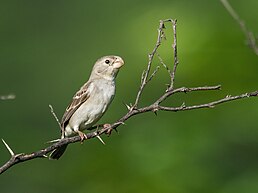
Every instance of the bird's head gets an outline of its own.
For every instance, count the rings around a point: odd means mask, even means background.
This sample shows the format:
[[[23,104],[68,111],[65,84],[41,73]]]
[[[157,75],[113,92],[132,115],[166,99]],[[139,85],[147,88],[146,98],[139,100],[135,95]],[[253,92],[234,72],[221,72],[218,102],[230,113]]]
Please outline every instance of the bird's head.
[[[118,56],[114,56],[113,55],[109,56],[104,56],[97,60],[94,66],[91,74],[91,78],[100,77],[110,80],[113,80],[116,76],[119,70],[124,64],[124,62],[122,58]]]

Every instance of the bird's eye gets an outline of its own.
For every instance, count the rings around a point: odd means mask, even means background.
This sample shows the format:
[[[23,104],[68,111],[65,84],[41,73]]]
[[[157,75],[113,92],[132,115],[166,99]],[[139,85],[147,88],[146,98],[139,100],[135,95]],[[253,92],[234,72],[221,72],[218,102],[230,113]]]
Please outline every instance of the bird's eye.
[[[110,63],[110,60],[106,59],[108,60],[105,60],[105,63],[108,64]]]

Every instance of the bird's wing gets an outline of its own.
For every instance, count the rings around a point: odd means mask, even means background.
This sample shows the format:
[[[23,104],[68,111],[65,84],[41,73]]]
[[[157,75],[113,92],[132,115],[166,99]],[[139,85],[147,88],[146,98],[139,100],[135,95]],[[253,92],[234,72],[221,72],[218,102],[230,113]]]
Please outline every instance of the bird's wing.
[[[68,123],[71,117],[74,113],[89,97],[89,93],[88,89],[90,86],[92,82],[88,82],[84,84],[78,92],[74,95],[72,100],[68,107],[67,107],[65,112],[62,118],[61,124],[62,128],[62,134],[64,134],[64,129]]]

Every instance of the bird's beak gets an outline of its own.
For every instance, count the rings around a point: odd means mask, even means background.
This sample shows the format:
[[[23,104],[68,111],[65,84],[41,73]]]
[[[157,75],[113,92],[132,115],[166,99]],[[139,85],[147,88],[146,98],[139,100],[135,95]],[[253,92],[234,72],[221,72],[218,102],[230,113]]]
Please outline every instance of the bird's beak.
[[[122,58],[118,56],[116,56],[116,60],[114,61],[113,66],[116,70],[117,69],[121,68],[124,64],[124,62]]]

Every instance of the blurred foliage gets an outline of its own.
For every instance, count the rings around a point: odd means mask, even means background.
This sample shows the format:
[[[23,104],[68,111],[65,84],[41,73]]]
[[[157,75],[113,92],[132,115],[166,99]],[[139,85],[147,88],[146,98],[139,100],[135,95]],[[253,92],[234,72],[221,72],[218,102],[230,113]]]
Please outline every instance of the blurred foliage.
[[[48,108],[48,104],[52,104],[60,118],[74,93],[87,79],[95,60],[103,55],[114,54],[122,56],[126,62],[117,79],[117,94],[109,110],[100,122],[113,122],[126,112],[123,102],[129,103],[133,101],[137,91],[142,71],[147,63],[147,55],[152,49],[156,40],[159,19],[178,18],[178,51],[180,62],[176,78],[176,86],[189,86],[222,85],[222,91],[181,94],[172,97],[165,103],[170,105],[195,104],[215,100],[230,94],[238,94],[258,89],[258,59],[245,43],[245,38],[239,27],[218,1],[189,1],[185,0],[137,1],[128,0],[122,1],[115,0],[107,1],[64,1],[0,0],[0,35],[1,95],[13,93],[18,97],[14,100],[0,101],[1,125],[0,138],[4,138],[16,152],[31,152],[46,146],[45,142],[59,137],[58,127]],[[58,161],[50,161],[43,159],[38,159],[15,166],[0,176],[0,192],[35,192],[39,193],[70,192],[82,193],[86,192],[125,193],[130,192],[149,193],[156,192],[183,193],[207,192],[212,193],[258,193],[258,130],[257,126],[258,102],[255,98],[225,104],[212,109],[205,109],[179,113],[159,112],[157,117],[152,113],[136,116],[129,120],[126,125],[119,128],[119,136],[115,133],[110,137],[103,137],[107,145],[103,146],[98,140],[89,140],[82,145],[78,144],[70,145],[65,155]],[[230,0],[232,5],[246,22],[247,26],[257,34],[258,0]],[[142,105],[150,103],[163,92],[168,81],[167,71],[161,69],[146,90],[143,96]],[[171,33],[167,25],[167,40],[160,49],[160,54],[168,65],[172,64]],[[9,159],[9,155],[4,145],[0,145],[0,164]],[[158,60],[153,64],[158,65]]]

